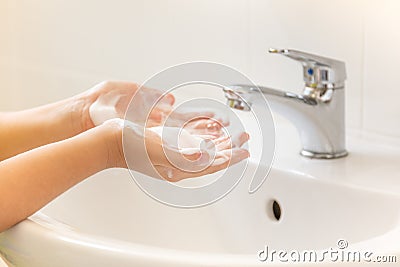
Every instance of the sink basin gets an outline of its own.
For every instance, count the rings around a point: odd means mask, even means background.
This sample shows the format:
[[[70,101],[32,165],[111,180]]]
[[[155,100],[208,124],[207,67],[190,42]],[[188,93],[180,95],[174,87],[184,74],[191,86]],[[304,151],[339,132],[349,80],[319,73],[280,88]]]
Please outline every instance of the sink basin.
[[[156,201],[143,193],[130,177],[128,171],[117,169],[109,170],[98,174],[65,193],[33,216],[0,235],[0,252],[9,262],[19,266],[173,266],[258,266],[265,263],[259,261],[257,254],[267,245],[270,249],[301,250],[320,250],[335,246],[338,239],[345,239],[351,246],[372,248],[388,239],[400,238],[399,223],[400,201],[399,195],[334,182],[297,171],[273,168],[264,185],[253,195],[247,191],[250,180],[248,173],[256,168],[256,164],[250,161],[244,179],[225,198],[211,205],[194,209],[184,209],[167,206]],[[400,250],[399,242],[391,244],[390,248]],[[350,159],[339,159],[343,162]]]

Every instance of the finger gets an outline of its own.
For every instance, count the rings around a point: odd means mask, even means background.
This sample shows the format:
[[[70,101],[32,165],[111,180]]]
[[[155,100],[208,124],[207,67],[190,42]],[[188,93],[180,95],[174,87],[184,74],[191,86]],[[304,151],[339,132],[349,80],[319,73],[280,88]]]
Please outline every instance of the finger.
[[[168,104],[157,104],[151,111],[149,115],[147,120],[146,125],[148,128],[148,122],[151,121],[157,125],[158,125],[162,124],[171,112],[172,108],[172,106]]]
[[[213,112],[208,112],[206,113],[199,113],[198,116],[201,117],[207,118],[213,122],[215,123],[215,122],[221,125],[222,126],[229,126],[230,123],[228,118],[224,117],[220,114],[217,114]]]
[[[174,118],[177,119],[178,119],[184,122],[191,121],[197,119],[206,119],[213,118],[215,114],[212,112],[196,112],[198,111],[192,112],[185,112],[177,110],[170,115]]]
[[[216,149],[217,151],[221,151],[229,149],[233,148],[232,147],[232,142],[230,137],[228,137],[230,136],[226,137],[224,141],[221,142],[216,145]]]
[[[195,171],[200,169],[208,165],[210,161],[210,155],[206,151],[202,151],[196,148],[188,148],[179,150],[172,148],[167,145],[163,144],[161,145],[157,143],[151,144],[151,142],[146,141],[146,146],[151,162],[155,165],[159,165],[174,168],[178,167],[183,168],[189,171]]]
[[[193,135],[197,137],[200,137],[204,139],[218,139],[225,136],[225,132],[223,130],[217,131],[209,131],[206,129],[189,129],[185,128],[186,131]]]
[[[238,163],[239,162],[249,157],[250,155],[247,149],[229,149],[219,152],[216,159],[210,168],[211,168],[213,172],[223,169]],[[218,162],[219,158],[223,159],[222,161]]]
[[[175,101],[175,97],[171,94],[163,94],[163,92],[161,91],[159,91],[158,94],[154,95],[156,96],[155,106],[162,106],[171,107],[174,105]]]
[[[197,137],[205,140],[212,140],[212,141],[217,139],[221,137],[221,135],[213,134],[214,135],[210,134],[198,134],[197,132],[195,133],[192,132],[190,133]]]
[[[153,121],[152,122],[157,124],[158,126],[162,121],[163,117],[162,113],[157,110],[155,110],[153,109],[151,113],[150,113],[148,118],[146,122],[146,126],[149,127],[148,124],[149,121]]]
[[[226,127],[230,125],[229,117],[224,117],[224,116],[220,114],[216,114],[213,118],[219,122],[224,126]]]
[[[212,119],[198,119],[185,124],[184,128],[187,129],[192,130],[195,132],[197,131],[212,134],[219,134],[222,132],[223,126],[221,123]]]
[[[159,119],[154,120],[149,118],[146,122],[146,128],[148,128],[160,126],[160,124],[161,124]]]
[[[197,118],[185,124],[185,127],[189,127],[195,129],[207,129],[212,131],[215,130],[220,130],[223,126],[217,121],[213,119],[203,118]]]
[[[200,159],[200,158],[204,156],[202,151],[198,151],[197,149],[192,152],[186,150],[180,151],[175,154],[176,153],[171,153],[171,156],[170,161],[172,160],[176,160],[171,164],[181,164],[185,163],[186,159],[188,161],[196,161]],[[180,161],[183,159],[184,160],[184,162]],[[177,159],[181,159],[181,160],[177,160]],[[182,156],[183,158],[181,158]]]
[[[176,99],[175,99],[174,95],[169,93],[169,95],[168,93],[165,97],[167,100],[168,104],[172,106],[173,105],[174,105]]]
[[[212,139],[218,138],[222,136],[224,136],[225,132],[224,132],[222,124],[219,123],[212,119],[200,119],[192,121],[191,121],[184,125],[184,129],[193,134],[197,136],[208,136],[206,135],[212,136]]]
[[[249,152],[244,149],[235,149],[231,150],[228,150],[223,153],[228,159],[223,160],[220,164],[214,165],[214,164],[203,170],[198,172],[188,172],[174,168],[174,169],[169,170],[169,176],[166,172],[168,168],[164,166],[160,169],[163,173],[163,177],[167,177],[165,179],[171,182],[175,182],[179,181],[183,179],[199,177],[217,172],[227,168],[228,167],[238,163],[245,159],[249,157]]]
[[[213,141],[215,145],[217,145],[221,143],[225,142],[225,141],[230,139],[230,136],[224,136],[219,138],[218,138],[214,140]]]
[[[245,132],[241,132],[243,133],[239,133],[239,134],[232,137],[232,141],[233,147],[235,147],[239,148],[243,146],[250,138],[249,134]]]

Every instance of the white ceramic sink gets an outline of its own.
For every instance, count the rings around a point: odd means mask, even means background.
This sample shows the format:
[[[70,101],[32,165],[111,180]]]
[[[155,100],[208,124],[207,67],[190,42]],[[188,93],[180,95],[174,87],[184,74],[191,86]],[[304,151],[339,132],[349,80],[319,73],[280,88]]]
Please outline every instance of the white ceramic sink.
[[[243,179],[235,189],[223,199],[209,206],[193,209],[184,209],[167,206],[154,200],[141,191],[126,170],[113,169],[97,174],[64,194],[32,217],[0,235],[0,250],[2,255],[17,266],[66,266],[175,266],[239,266],[243,267],[264,265],[274,266],[280,262],[259,262],[258,253],[266,247],[275,250],[312,250],[322,251],[337,247],[337,241],[344,238],[349,244],[348,249],[373,251],[377,254],[400,256],[400,183],[398,179],[400,171],[400,147],[386,140],[352,133],[348,139],[350,155],[346,158],[325,161],[305,159],[298,155],[298,138],[287,138],[287,136],[297,136],[295,130],[289,126],[276,130],[287,134],[278,137],[275,163],[264,185],[254,194],[248,194],[249,175],[257,165],[251,161]],[[280,205],[281,217],[277,220],[272,208],[274,199]],[[350,265],[355,264],[335,262],[330,264]],[[308,262],[297,266],[309,266]],[[253,145],[258,143],[253,137]],[[330,262],[321,262],[322,266]]]
[[[101,173],[82,183],[50,204],[30,219],[23,222],[0,236],[0,245],[4,247],[1,251],[9,261],[19,266],[204,266],[251,266],[261,264],[256,253],[267,245],[272,249],[301,250],[334,247],[338,239],[345,239],[351,244],[369,244],[391,232],[395,232],[399,225],[400,199],[396,195],[337,184],[303,174],[273,168],[266,182],[259,191],[251,195],[247,193],[248,182],[245,178],[227,197],[212,205],[195,209],[182,209],[170,207],[153,200],[142,192],[124,170],[111,170]],[[278,221],[272,209],[272,203],[275,199],[280,204],[281,216]],[[256,164],[250,163],[249,169],[254,168]]]

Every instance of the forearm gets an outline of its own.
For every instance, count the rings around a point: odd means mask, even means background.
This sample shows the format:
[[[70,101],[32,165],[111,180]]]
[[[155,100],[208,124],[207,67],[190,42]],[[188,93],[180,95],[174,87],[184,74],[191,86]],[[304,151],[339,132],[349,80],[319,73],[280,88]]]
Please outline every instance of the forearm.
[[[71,98],[51,104],[32,109],[17,112],[5,113],[0,113],[0,161],[37,147],[69,138],[82,132],[88,126],[81,123],[85,120],[81,118],[82,114],[83,102],[76,98]]]
[[[106,168],[113,167],[110,161],[110,153],[108,147],[108,133],[106,127],[97,127],[72,138],[35,149],[24,153],[4,161],[0,162],[0,232],[4,230],[31,215],[59,195],[86,178]]]

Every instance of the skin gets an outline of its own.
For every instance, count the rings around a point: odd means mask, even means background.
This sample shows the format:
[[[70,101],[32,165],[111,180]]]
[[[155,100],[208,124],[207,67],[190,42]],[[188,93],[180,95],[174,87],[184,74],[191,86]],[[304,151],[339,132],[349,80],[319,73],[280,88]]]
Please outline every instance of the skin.
[[[123,90],[127,94],[118,105],[118,112],[121,116],[138,88],[137,84],[125,82],[104,82],[77,96],[51,104],[24,111],[0,114],[0,233],[33,214],[52,200],[73,186],[94,174],[107,168],[127,168],[123,153],[122,140],[123,125],[115,120],[110,120],[100,125],[95,127],[89,116],[89,107],[101,95],[114,90]],[[150,131],[145,136],[145,143],[151,160],[155,168],[164,179],[174,182],[184,179],[205,175],[221,170],[248,157],[248,151],[243,149],[231,149],[232,145],[228,138],[218,135],[223,125],[214,125],[213,131],[206,133],[216,140],[216,145],[223,156],[230,158],[218,165],[211,166],[197,173],[187,172],[177,169],[169,162],[162,150],[163,143],[158,136]],[[185,125],[193,134],[204,137],[205,128],[209,123],[208,118],[201,118]],[[164,108],[157,108],[150,114],[149,125],[159,125],[162,119],[169,111]],[[173,96],[167,95],[167,101],[172,107],[174,100]],[[248,140],[248,135],[244,133],[240,139],[243,144]],[[190,160],[194,160],[201,156],[199,153],[188,156]],[[174,177],[169,179],[166,173],[172,169]]]

